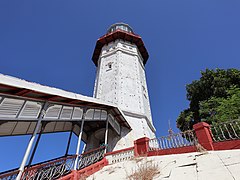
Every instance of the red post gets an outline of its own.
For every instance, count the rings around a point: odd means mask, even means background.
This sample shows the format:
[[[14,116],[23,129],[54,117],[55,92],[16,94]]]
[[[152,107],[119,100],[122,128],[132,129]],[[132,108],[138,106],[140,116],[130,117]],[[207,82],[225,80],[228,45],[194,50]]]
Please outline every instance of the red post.
[[[213,145],[213,141],[210,130],[210,125],[204,122],[199,122],[201,123],[194,124],[193,127],[195,131],[199,144],[200,144],[207,150],[214,150]]]
[[[72,170],[72,175],[73,173],[72,180],[79,180],[80,178],[79,174],[77,170]]]
[[[145,137],[138,139],[135,141],[134,142],[134,155],[137,156],[146,155],[148,153],[149,145],[149,138]]]

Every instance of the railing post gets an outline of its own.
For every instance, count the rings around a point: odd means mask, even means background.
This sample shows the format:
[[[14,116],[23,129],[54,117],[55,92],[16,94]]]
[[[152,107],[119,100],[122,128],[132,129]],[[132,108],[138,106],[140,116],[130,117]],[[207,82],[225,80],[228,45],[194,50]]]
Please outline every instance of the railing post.
[[[69,149],[72,136],[72,134],[74,125],[72,122],[72,126],[71,131],[69,135],[67,146],[65,153],[65,156],[69,155],[68,154]]]
[[[74,170],[77,170],[78,159],[80,147],[82,136],[83,129],[84,123],[86,112],[86,108],[84,108],[83,112],[82,123],[81,121],[81,126],[78,138],[78,142],[76,152],[76,157],[74,165]]]
[[[109,119],[109,115],[108,113],[106,123],[105,136],[105,142],[104,140],[105,147],[104,154],[107,153],[108,143],[108,123]]]
[[[45,114],[49,104],[46,101],[43,106],[39,115],[37,124],[33,133],[28,144],[28,146],[24,155],[22,162],[20,166],[18,175],[16,179],[16,180],[20,180],[23,173],[24,169],[25,166],[31,150],[36,136],[39,129],[41,125],[41,122]]]
[[[134,142],[134,155],[137,156],[146,155],[148,153],[149,147],[149,138],[145,137],[138,139],[135,141]]]
[[[43,122],[42,125],[41,129],[36,142],[33,149],[29,162],[28,163],[28,167],[27,165],[28,169],[30,167],[33,160],[35,154],[40,140],[42,133],[43,132],[45,127],[47,123],[45,122]]]
[[[207,150],[214,150],[213,143],[212,135],[211,134],[210,129],[210,125],[205,122],[199,122],[201,123],[194,124],[193,127],[195,131],[199,144],[200,144]]]

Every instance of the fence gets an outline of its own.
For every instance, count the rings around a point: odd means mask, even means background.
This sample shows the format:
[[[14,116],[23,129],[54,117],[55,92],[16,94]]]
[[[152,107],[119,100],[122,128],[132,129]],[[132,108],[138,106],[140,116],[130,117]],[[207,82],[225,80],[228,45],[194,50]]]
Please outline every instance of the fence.
[[[197,139],[194,130],[187,130],[189,131],[181,132],[176,134],[172,134],[167,136],[165,136],[158,138],[150,139],[149,142],[149,151],[159,150],[166,149],[177,148],[181,147],[188,146],[196,145],[197,141]]]
[[[75,159],[76,161],[76,155],[71,155],[73,156],[62,157],[54,159],[37,164],[25,169],[21,178],[21,180],[49,180],[56,179],[65,175],[69,173],[73,170]],[[103,159],[104,155],[105,146],[98,148],[79,155],[78,162],[77,170],[79,170],[89,166]],[[20,170],[16,169],[12,169],[14,170],[7,171],[0,174],[0,180],[15,180]]]
[[[130,148],[124,149],[117,151],[116,151],[112,153],[108,153],[105,155],[107,160],[108,160],[108,163],[111,164],[124,161],[128,160],[134,157],[134,148],[132,147]]]
[[[18,169],[14,169],[14,170],[7,171],[0,174],[0,180],[15,180],[19,172],[19,170]]]
[[[84,168],[99,161],[103,159],[104,155],[104,153],[106,146],[102,146],[102,147],[89,151],[80,155],[79,156],[78,165],[77,169],[79,170]]]
[[[44,179],[49,180],[58,178],[69,173],[72,169],[74,164],[75,158],[75,156],[68,156],[70,157],[66,157],[58,159],[57,160],[45,163],[41,163],[40,165],[34,166],[31,167],[25,170],[23,174],[21,179],[23,180],[27,180],[31,179],[36,180],[40,180]]]
[[[217,142],[220,141],[231,140],[240,139],[240,119],[236,120],[235,120],[222,123],[218,123],[210,126],[210,128],[212,135],[213,141]]]

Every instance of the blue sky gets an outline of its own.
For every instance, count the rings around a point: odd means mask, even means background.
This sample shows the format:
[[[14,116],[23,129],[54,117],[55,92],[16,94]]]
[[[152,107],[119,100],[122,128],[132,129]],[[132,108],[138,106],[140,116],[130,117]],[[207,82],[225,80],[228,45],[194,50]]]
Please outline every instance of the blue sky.
[[[17,1],[0,0],[0,73],[9,75],[49,86],[55,87],[85,95],[92,96],[95,76],[95,67],[91,59],[96,41],[99,37],[105,34],[108,27],[115,22],[126,22],[142,37],[150,56],[146,68],[147,81],[151,103],[153,120],[157,131],[157,136],[167,135],[168,121],[170,119],[172,128],[177,132],[175,121],[181,110],[188,107],[189,103],[186,99],[185,85],[200,77],[200,71],[208,68],[212,69],[219,68],[240,68],[240,0],[203,0],[199,1],[189,0],[177,0],[129,1],[125,0],[119,1],[82,1],[78,0],[68,1],[59,0],[47,1]],[[20,137],[0,138],[0,171],[5,170],[19,166],[29,139],[29,135]],[[67,133],[62,134],[44,135],[40,142],[34,162],[56,157],[64,154],[67,141]],[[75,153],[76,137],[74,137],[71,146],[70,152]]]

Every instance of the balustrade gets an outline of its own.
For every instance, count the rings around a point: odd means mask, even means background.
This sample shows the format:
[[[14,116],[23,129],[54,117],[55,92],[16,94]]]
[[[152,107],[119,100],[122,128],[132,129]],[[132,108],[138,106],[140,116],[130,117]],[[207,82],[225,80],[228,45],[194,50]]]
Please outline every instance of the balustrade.
[[[197,139],[194,130],[187,130],[189,131],[181,132],[176,134],[172,134],[167,136],[165,136],[158,138],[150,139],[149,142],[149,151],[151,151],[165,149],[177,148],[187,146],[195,145],[197,143]]]
[[[236,120],[235,120],[219,123],[217,123],[210,126],[211,131],[213,140],[214,141],[216,142],[219,141],[231,140],[240,139],[240,119]]]

